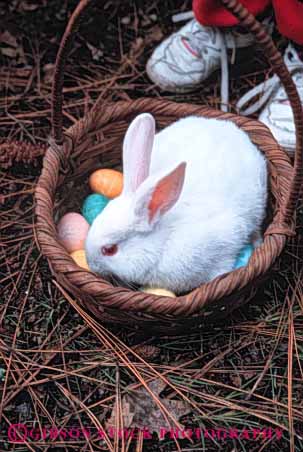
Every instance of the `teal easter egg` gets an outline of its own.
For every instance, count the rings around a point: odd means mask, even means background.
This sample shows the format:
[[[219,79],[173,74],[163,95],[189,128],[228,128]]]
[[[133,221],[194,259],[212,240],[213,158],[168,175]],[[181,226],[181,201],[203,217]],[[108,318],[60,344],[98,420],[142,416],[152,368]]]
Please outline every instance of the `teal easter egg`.
[[[247,265],[250,258],[253,252],[254,248],[251,244],[249,244],[244,247],[237,258],[234,268],[234,269],[238,269],[239,268]]]
[[[109,201],[109,199],[104,196],[100,194],[92,194],[88,196],[87,197],[84,202],[82,208],[82,213],[84,217],[90,225],[92,224],[95,219],[102,211],[105,208]]]

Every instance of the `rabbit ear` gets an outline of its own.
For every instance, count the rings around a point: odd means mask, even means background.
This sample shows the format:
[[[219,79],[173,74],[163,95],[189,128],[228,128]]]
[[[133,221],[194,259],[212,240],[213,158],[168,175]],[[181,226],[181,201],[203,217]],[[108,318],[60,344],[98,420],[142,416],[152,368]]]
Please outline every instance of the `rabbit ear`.
[[[135,118],[130,125],[126,133],[123,144],[123,153],[124,193],[134,193],[141,184],[148,176],[155,132],[155,121],[152,115],[144,112]]]
[[[171,172],[156,182],[151,186],[147,182],[148,187],[144,186],[141,186],[136,197],[135,213],[141,222],[152,226],[160,217],[173,207],[179,198],[184,183],[185,175],[186,163],[182,162]]]

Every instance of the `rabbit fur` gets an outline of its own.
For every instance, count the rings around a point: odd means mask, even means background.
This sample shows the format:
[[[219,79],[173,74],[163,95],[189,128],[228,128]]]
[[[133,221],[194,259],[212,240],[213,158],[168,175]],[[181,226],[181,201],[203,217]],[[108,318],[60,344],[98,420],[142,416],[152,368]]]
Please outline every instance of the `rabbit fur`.
[[[124,186],[122,194],[110,202],[92,224],[86,240],[86,251],[88,263],[91,270],[101,275],[115,275],[127,283],[166,288],[176,293],[183,293],[232,270],[240,250],[252,240],[260,241],[260,229],[265,216],[267,197],[267,166],[265,157],[251,141],[246,133],[230,121],[191,116],[176,121],[155,135],[155,122],[152,115],[144,113],[135,118],[130,125],[124,138],[123,153]],[[117,244],[116,251],[113,255],[103,255],[102,250]]]

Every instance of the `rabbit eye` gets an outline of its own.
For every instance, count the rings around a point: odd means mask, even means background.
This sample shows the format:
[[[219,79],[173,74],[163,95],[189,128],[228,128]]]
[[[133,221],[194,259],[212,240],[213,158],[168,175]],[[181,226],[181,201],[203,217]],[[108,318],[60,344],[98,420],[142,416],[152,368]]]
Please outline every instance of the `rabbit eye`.
[[[118,246],[115,244],[111,245],[105,246],[104,245],[101,249],[102,254],[106,256],[112,256],[117,253],[118,249]]]

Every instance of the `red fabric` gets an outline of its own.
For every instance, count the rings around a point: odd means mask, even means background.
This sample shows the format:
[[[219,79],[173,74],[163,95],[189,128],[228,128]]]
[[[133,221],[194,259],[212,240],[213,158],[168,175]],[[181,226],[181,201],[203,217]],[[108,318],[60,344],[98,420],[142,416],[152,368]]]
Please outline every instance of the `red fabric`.
[[[220,0],[193,0],[193,10],[196,18],[200,23],[204,25],[215,26],[232,26],[237,24],[238,20],[229,12],[223,7]],[[242,0],[241,2],[252,14],[256,15],[264,11],[264,10],[271,2],[271,0]],[[278,2],[282,3],[286,0],[278,0]]]
[[[303,3],[298,0],[273,0],[273,5],[278,28],[281,34],[301,45],[303,45]]]
[[[281,33],[288,38],[298,43],[303,45],[303,3],[299,0],[241,0],[241,2],[252,14],[257,15],[261,13],[272,3],[275,13],[278,28]],[[220,0],[193,0],[193,9],[196,19],[202,24],[208,26],[232,26],[238,23],[237,19],[223,7]]]

